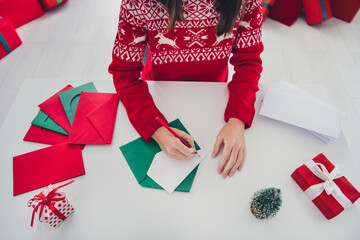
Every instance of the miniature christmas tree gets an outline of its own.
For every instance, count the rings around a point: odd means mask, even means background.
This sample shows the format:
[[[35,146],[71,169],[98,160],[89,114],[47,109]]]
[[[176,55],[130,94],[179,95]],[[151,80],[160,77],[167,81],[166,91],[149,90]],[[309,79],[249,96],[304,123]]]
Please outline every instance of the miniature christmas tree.
[[[256,218],[261,219],[267,219],[272,218],[276,215],[280,208],[282,204],[281,191],[280,189],[272,188],[266,188],[268,189],[263,189],[256,191],[252,197],[251,205],[250,208],[252,213]]]

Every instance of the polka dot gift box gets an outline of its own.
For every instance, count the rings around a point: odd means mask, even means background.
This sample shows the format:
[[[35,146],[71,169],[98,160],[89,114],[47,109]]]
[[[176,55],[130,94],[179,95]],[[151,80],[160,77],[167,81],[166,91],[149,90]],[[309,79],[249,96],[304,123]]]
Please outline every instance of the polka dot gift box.
[[[41,222],[46,221],[50,226],[55,228],[59,226],[74,210],[73,206],[69,202],[66,197],[64,192],[58,192],[58,189],[70,184],[74,181],[71,181],[58,187],[54,188],[51,184],[47,187],[41,193],[37,195],[28,202],[28,207],[33,208],[33,212],[31,222],[31,226],[33,226],[34,217],[36,212],[39,216],[39,221]]]

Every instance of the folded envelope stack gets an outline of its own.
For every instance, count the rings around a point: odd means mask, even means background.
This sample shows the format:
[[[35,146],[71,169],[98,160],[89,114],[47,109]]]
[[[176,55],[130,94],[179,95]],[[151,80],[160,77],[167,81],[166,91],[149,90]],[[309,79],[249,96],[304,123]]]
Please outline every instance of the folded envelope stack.
[[[25,154],[17,156],[13,158],[14,195],[16,195],[65,180],[74,177],[85,174],[81,150],[85,144],[111,144],[115,122],[118,104],[118,100],[116,94],[112,93],[98,93],[93,83],[91,82],[75,88],[69,85],[62,89],[57,93],[39,105],[40,109],[24,138],[25,141],[55,145],[49,147]]]
[[[309,131],[314,135],[326,143],[337,140],[340,136],[342,131],[342,127],[347,117],[347,115],[338,108],[325,103],[302,90],[286,82],[282,82],[268,90],[264,98],[259,114],[270,118],[303,128]]]

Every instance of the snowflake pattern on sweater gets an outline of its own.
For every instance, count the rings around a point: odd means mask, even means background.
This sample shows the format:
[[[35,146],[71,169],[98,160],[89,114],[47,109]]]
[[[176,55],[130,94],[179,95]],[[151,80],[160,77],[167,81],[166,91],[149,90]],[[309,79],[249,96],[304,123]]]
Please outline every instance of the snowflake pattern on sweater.
[[[231,34],[216,36],[215,28],[218,23],[220,14],[215,10],[215,0],[183,0],[185,23],[177,21],[175,25],[170,31],[166,30],[168,23],[167,8],[159,0],[123,0],[120,15],[119,26],[117,36],[114,47],[114,55],[122,60],[132,62],[138,62],[143,59],[146,43],[150,47],[152,63],[156,65],[160,64],[190,62],[210,61],[217,60],[228,59],[234,47],[236,49],[248,48],[261,43],[262,22],[261,0],[247,0],[243,10],[239,14],[238,20]],[[240,20],[240,16],[244,10],[245,14],[244,19]]]

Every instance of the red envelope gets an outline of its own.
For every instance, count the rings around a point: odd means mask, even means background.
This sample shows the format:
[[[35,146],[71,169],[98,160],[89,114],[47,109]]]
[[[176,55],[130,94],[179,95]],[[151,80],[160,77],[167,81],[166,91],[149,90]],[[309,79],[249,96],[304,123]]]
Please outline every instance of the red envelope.
[[[65,143],[63,143],[52,146],[42,149],[17,156],[13,158],[13,192],[14,196],[62,181],[85,174],[85,172],[81,150],[79,145],[73,145]]]
[[[79,102],[73,123],[69,138],[69,142],[73,144],[111,144],[116,116],[119,101],[116,94],[108,93],[82,92],[80,96]]]
[[[53,145],[61,143],[68,142],[68,136],[60,133],[56,132],[43,128],[33,125],[31,125],[23,140],[26,141],[40,143],[48,144]]]
[[[67,132],[69,133],[71,130],[71,126],[66,114],[59,97],[58,94],[59,93],[73,88],[70,84],[63,89],[54,95],[44,102],[39,105],[40,109],[43,111],[52,119],[58,124]]]

